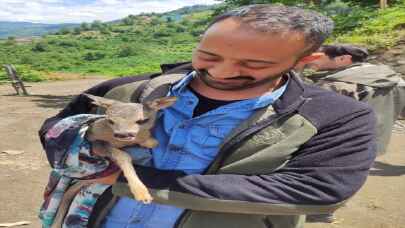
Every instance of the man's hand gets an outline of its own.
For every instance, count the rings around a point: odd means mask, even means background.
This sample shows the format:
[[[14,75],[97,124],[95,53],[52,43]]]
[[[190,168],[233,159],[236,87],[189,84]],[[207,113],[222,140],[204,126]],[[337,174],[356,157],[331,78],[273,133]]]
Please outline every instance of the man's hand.
[[[110,143],[104,141],[96,140],[97,141],[93,141],[92,144],[91,150],[92,154],[97,155],[95,156],[107,157],[111,157],[111,144],[108,144]]]
[[[89,124],[89,127],[86,133],[86,135],[85,137],[91,142],[99,140],[104,141],[108,141],[108,142],[113,140],[113,135],[112,131],[105,123],[105,119],[101,118],[103,119],[98,119],[93,122]]]

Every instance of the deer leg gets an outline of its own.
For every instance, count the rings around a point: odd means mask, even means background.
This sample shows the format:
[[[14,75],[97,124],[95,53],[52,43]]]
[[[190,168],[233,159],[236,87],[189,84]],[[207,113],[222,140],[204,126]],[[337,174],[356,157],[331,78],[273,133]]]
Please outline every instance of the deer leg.
[[[130,155],[123,151],[115,148],[111,148],[111,153],[112,157],[119,167],[120,167],[124,174],[128,182],[129,187],[136,200],[140,201],[146,204],[150,204],[153,199],[145,185],[143,184],[137,175],[132,164],[132,160],[130,156]]]
[[[138,133],[137,138],[137,144],[138,144],[143,147],[149,148],[153,148],[157,146],[158,145],[158,141],[152,137],[151,132],[146,130]]]
[[[149,138],[144,141],[139,143],[139,145],[140,145],[147,148],[153,148],[157,146],[158,145],[158,141],[152,138]]]

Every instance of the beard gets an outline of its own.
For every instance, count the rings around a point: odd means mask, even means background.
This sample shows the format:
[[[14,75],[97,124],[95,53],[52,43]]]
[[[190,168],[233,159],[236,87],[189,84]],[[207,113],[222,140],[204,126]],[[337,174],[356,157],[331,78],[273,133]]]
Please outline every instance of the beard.
[[[229,78],[223,79],[220,81],[216,80],[212,75],[210,75],[208,71],[204,69],[196,69],[197,76],[203,83],[209,87],[220,90],[230,91],[243,90],[260,86],[267,83],[271,82],[280,78],[281,76],[290,71],[290,69],[275,75],[269,76],[264,79],[260,80],[256,80],[253,76],[237,76]]]

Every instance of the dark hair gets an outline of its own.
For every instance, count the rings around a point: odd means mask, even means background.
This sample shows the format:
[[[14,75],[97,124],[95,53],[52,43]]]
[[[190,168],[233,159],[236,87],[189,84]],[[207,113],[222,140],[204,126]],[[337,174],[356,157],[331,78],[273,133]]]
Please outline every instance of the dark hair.
[[[282,5],[266,4],[259,4],[255,5],[249,5],[230,11],[218,16],[208,25],[207,29],[216,23],[229,18],[236,18],[241,22],[260,32],[271,33],[280,33],[293,31],[301,33],[304,37],[306,42],[309,44],[307,49],[303,51],[303,55],[309,54],[317,50],[333,30],[334,25],[331,19],[314,11],[306,10],[296,7],[291,7]]]
[[[336,44],[334,45],[322,45],[319,50],[319,51],[324,53],[330,58],[334,58],[338,56],[346,55],[350,55],[352,56],[352,60],[354,63],[359,62],[365,62],[367,59],[369,55],[367,49],[347,44]]]

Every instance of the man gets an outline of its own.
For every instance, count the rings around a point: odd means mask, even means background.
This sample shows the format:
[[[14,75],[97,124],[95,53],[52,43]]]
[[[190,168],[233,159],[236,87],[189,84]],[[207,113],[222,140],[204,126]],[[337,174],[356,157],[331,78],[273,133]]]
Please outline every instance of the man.
[[[90,180],[99,184],[84,185],[72,202],[64,217],[57,211],[56,219],[65,217],[61,223],[68,227],[180,227],[184,228],[213,227],[258,227],[289,228],[303,227],[306,214],[328,213],[338,208],[362,186],[375,157],[374,136],[374,117],[370,108],[364,104],[334,93],[303,84],[291,70],[298,63],[312,59],[311,55],[322,43],[332,31],[333,24],[330,19],[311,11],[277,5],[250,5],[224,14],[214,20],[205,32],[193,55],[192,64],[195,71],[186,75],[181,74],[158,77],[148,82],[139,96],[134,96],[143,82],[137,82],[114,88],[105,96],[125,101],[137,101],[144,102],[159,96],[175,96],[179,99],[174,105],[162,111],[152,135],[160,142],[158,146],[150,151],[135,147],[123,148],[134,156],[136,170],[141,179],[150,190],[154,199],[152,204],[144,205],[132,199],[124,178],[115,179],[118,175],[113,165],[97,156],[98,152],[107,148],[93,148],[86,139],[86,131],[97,116],[87,115],[75,116],[59,121],[47,133],[44,139],[44,146],[58,175],[65,174],[57,184],[48,185],[48,198],[42,209],[42,218],[51,224],[54,213],[49,208],[59,203],[64,206],[67,197],[58,199],[51,187],[71,193],[67,185],[77,186],[81,179]]]
[[[302,72],[303,76],[308,80],[323,88],[348,96],[360,101],[368,103],[374,110],[377,116],[377,151],[380,155],[385,153],[390,139],[393,126],[395,122],[398,118],[403,118],[405,111],[405,82],[398,74],[387,66],[382,64],[378,65],[367,63],[368,53],[366,49],[352,45],[344,44],[338,44],[334,45],[323,45],[318,51],[321,55],[316,59],[311,62],[306,63],[304,67],[300,66],[296,69]]]
[[[364,48],[359,47],[347,44],[337,44],[335,45],[323,45],[318,51],[318,53],[313,61],[296,66],[295,70],[299,72],[303,75],[305,81],[350,97],[360,101],[368,103],[374,110],[377,116],[377,152],[381,155],[385,153],[390,139],[395,121],[405,113],[405,84],[398,74],[385,65],[374,65],[366,62],[369,55],[368,51]],[[336,220],[333,213],[307,216],[307,222],[322,222],[331,223]]]
[[[344,44],[339,44],[335,45],[322,45],[317,52],[316,59],[310,62],[304,64],[299,64],[295,69],[301,72],[305,69],[306,70],[311,70],[316,72],[323,71],[330,71],[347,68],[349,66],[364,63],[367,59],[369,55],[368,51],[366,49],[352,45]],[[307,77],[312,75],[307,73]]]

